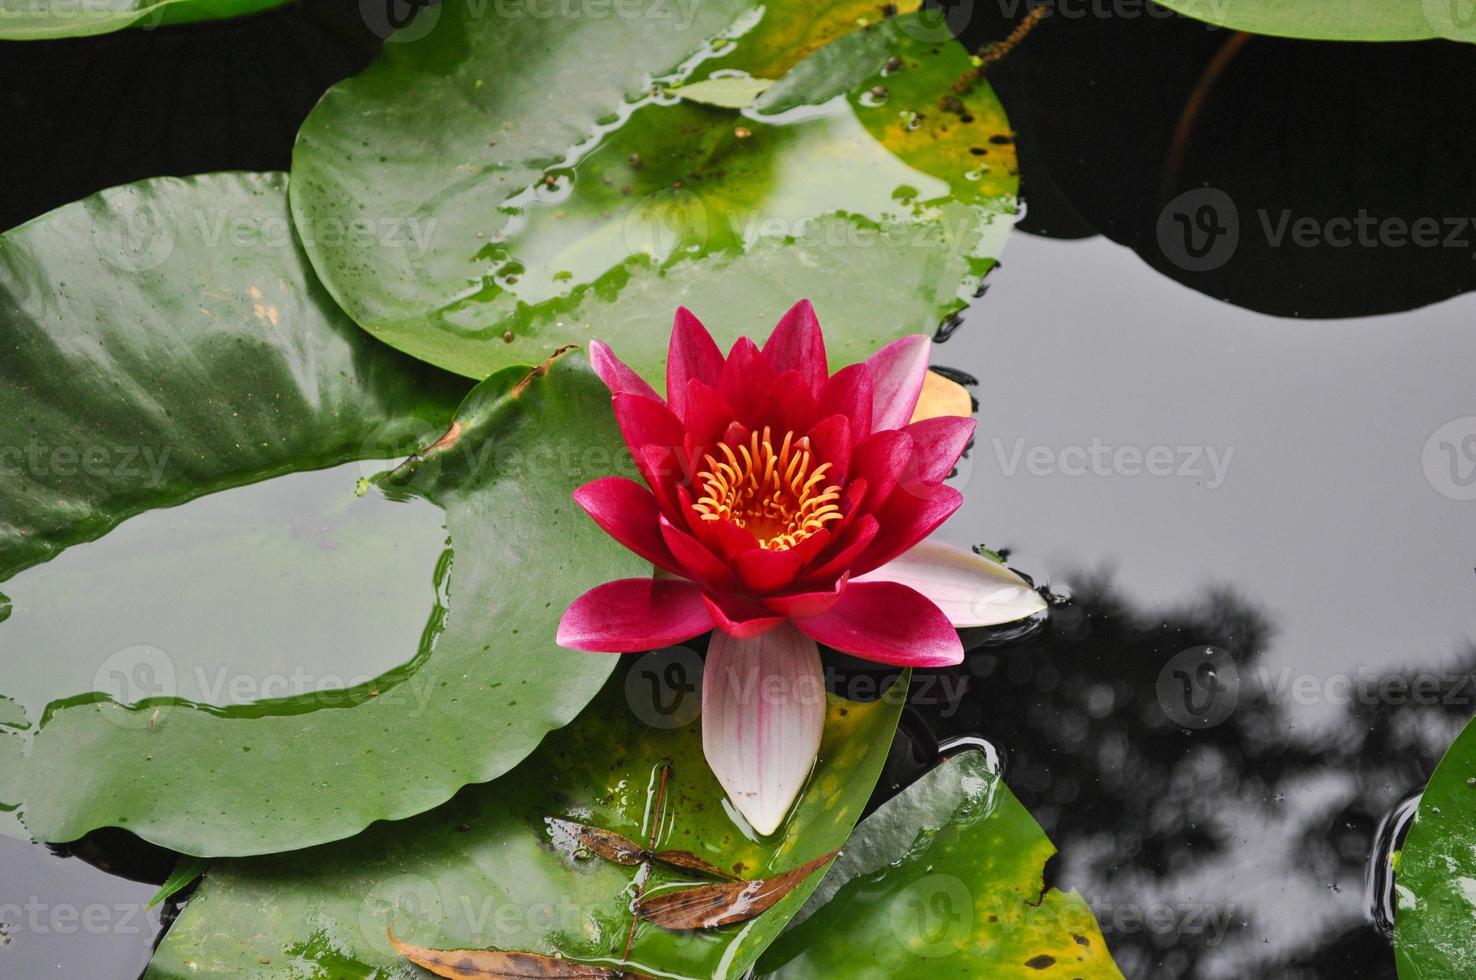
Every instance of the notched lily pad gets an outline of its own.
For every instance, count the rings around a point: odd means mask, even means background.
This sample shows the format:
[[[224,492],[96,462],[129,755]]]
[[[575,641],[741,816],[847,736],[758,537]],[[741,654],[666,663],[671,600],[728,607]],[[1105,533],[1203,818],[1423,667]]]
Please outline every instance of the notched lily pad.
[[[378,824],[352,839],[292,854],[217,862],[162,943],[147,974],[152,979],[251,973],[267,957],[283,977],[312,978],[317,963],[329,957],[345,975],[411,976],[384,936],[388,925],[406,942],[427,950],[515,950],[611,970],[690,978],[740,978],[820,880],[814,873],[762,914],[725,928],[697,933],[670,931],[632,915],[637,896],[694,885],[692,873],[655,866],[648,871],[576,854],[579,831],[568,826],[551,833],[549,813],[657,852],[682,852],[771,879],[842,845],[865,804],[890,747],[900,706],[894,697],[860,705],[832,698],[816,769],[785,825],[772,837],[755,836],[736,817],[702,756],[700,718],[677,726],[670,702],[701,694],[667,684],[671,674],[643,656],[607,657],[621,664],[600,695],[572,724],[552,734],[522,765],[492,783],[467,787],[443,807],[405,822]]]
[[[345,310],[376,337],[429,362],[477,379],[510,364],[538,363],[557,345],[603,338],[649,379],[660,376],[671,312],[680,303],[705,312],[721,343],[764,330],[798,297],[809,297],[832,329],[826,338],[835,364],[863,359],[886,341],[907,332],[928,332],[964,306],[990,267],[1011,224],[1017,181],[1004,113],[987,86],[977,87],[955,113],[937,107],[970,60],[961,44],[933,39],[909,13],[888,18],[883,5],[725,2],[698,5],[689,24],[652,20],[475,17],[455,3],[424,11],[426,33],[415,43],[391,45],[368,71],[331,89],[303,126],[294,154],[292,204],[298,228],[335,227],[364,220],[428,227],[425,242],[388,244],[374,236],[304,235],[313,264]],[[679,97],[731,86],[736,75],[779,80],[796,106],[813,90],[819,102],[784,113],[724,112]],[[854,84],[832,92],[833,70],[842,62]],[[868,94],[884,81],[892,95],[879,103]],[[986,163],[968,151],[986,143],[994,150]]]
[[[0,651],[27,669],[6,673],[0,698],[20,715],[0,736],[0,795],[39,840],[69,840],[111,824],[187,853],[210,856],[287,850],[354,834],[376,819],[410,816],[443,802],[464,784],[500,776],[580,710],[614,667],[612,660],[559,650],[552,640],[561,608],[584,588],[647,568],[604,537],[569,501],[573,488],[612,469],[618,441],[605,389],[574,355],[532,376],[520,368],[481,385],[457,408],[467,384],[379,345],[343,317],[313,277],[289,235],[284,175],[224,175],[133,184],[63,208],[0,237],[0,419],[0,458],[22,462],[0,485],[0,579],[14,609],[0,625]],[[399,479],[355,496],[356,481],[444,433],[454,416],[459,439],[442,441]]]

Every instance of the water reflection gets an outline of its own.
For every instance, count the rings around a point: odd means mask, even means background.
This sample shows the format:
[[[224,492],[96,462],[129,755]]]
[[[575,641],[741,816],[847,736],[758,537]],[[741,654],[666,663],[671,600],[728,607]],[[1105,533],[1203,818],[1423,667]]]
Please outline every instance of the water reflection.
[[[1105,573],[1075,575],[1075,596],[1034,639],[974,647],[962,667],[914,682],[909,714],[878,800],[921,770],[935,740],[978,734],[1003,751],[1005,778],[1061,850],[1048,872],[1055,886],[1079,889],[1091,903],[1124,974],[1133,978],[1394,977],[1392,951],[1368,915],[1365,879],[1380,823],[1428,774],[1476,705],[1476,647],[1437,674],[1410,668],[1353,681],[1345,700],[1334,685],[1313,691],[1264,668],[1263,653],[1275,641],[1275,622],[1265,610],[1226,587],[1211,588],[1173,609],[1152,611],[1126,597]],[[1224,719],[1185,729],[1179,691],[1158,684],[1165,665],[1210,644],[1231,657],[1240,677],[1220,690],[1234,702]],[[1312,730],[1296,725],[1296,700],[1316,696],[1344,700],[1337,723]]]

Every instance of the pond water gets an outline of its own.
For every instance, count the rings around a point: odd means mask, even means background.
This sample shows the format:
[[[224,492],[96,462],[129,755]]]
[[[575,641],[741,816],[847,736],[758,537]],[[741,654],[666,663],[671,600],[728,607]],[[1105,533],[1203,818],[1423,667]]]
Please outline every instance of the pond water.
[[[1407,217],[1476,214],[1447,176],[1470,158],[1470,138],[1427,116],[1433,97],[1471,66],[1464,48],[1443,44],[1343,48],[1256,39],[1222,77],[1193,141],[1172,144],[1186,100],[1227,35],[1158,17],[1048,22],[993,75],[1019,132],[1028,210],[981,297],[934,359],[978,378],[979,437],[956,477],[969,499],[943,537],[1009,551],[1010,563],[1067,597],[1044,630],[1020,642],[980,645],[945,681],[916,686],[906,729],[924,762],[936,740],[977,734],[999,750],[1006,780],[1061,850],[1047,874],[1087,897],[1125,974],[1135,978],[1393,978],[1393,955],[1365,885],[1389,843],[1379,830],[1419,788],[1476,706],[1476,411],[1470,376],[1476,353],[1470,252],[1273,246],[1261,232],[1260,211],[1352,216],[1363,206]],[[173,859],[120,835],[98,835],[77,858],[0,837],[6,892],[0,896],[0,975],[131,977],[144,965],[159,919],[140,910]],[[1168,177],[1173,191],[1224,187],[1244,221],[1238,255],[1197,275],[1155,233]],[[259,165],[224,138],[193,169]],[[38,211],[134,175],[108,174],[34,205]],[[1359,101],[1411,78],[1393,108]],[[968,26],[974,43],[1003,31],[979,17]],[[1337,180],[1319,180],[1332,159],[1346,163]],[[1345,317],[1287,319],[1294,312]]]

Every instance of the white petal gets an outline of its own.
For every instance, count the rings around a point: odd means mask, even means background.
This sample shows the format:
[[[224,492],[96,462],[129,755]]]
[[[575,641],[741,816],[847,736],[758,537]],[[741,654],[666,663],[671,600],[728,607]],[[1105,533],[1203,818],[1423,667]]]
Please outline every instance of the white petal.
[[[732,803],[759,834],[769,835],[780,825],[806,781],[818,752],[826,711],[824,680],[817,644],[787,623],[752,639],[736,639],[719,630],[713,633],[703,673],[702,727],[704,755]]]
[[[1046,609],[1046,601],[1024,579],[1003,565],[961,548],[931,540],[925,540],[894,560],[852,581],[891,581],[910,586],[934,602],[957,628],[999,625],[1028,617]]]

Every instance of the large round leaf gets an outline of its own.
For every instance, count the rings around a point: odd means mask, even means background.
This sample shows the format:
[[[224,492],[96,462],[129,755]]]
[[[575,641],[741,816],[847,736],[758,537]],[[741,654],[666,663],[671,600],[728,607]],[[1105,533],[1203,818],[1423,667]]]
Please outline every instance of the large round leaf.
[[[287,0],[0,0],[0,39],[31,40],[97,35],[132,27],[152,28],[164,25],[241,16],[279,5]]]
[[[386,940],[386,927],[420,946],[448,949],[499,948],[606,965],[620,963],[629,938],[637,869],[604,861],[577,849],[549,820],[572,820],[648,844],[662,765],[670,767],[657,849],[684,851],[750,879],[792,869],[841,846],[865,804],[892,743],[901,697],[859,704],[832,697],[818,762],[795,809],[775,837],[754,839],[730,819],[731,809],[702,757],[697,654],[677,649],[627,659],[603,692],[572,725],[556,733],[519,768],[489,785],[469,787],[445,806],[407,822],[379,825],[356,838],[301,853],[216,863],[164,940],[147,975],[152,978],[247,975],[280,978],[425,976],[396,956]],[[643,921],[636,930],[627,965],[646,974],[695,978],[741,977],[819,881],[817,872],[770,910],[746,922],[697,933],[668,931]],[[655,867],[644,895],[703,880]],[[907,690],[905,674],[893,693]]]
[[[523,371],[490,378],[455,409],[466,384],[381,346],[345,319],[311,277],[291,235],[282,175],[149,181],[71,205],[0,237],[0,462],[0,588],[9,598],[0,617],[0,704],[0,804],[18,807],[28,830],[42,840],[67,840],[111,824],[182,851],[208,855],[277,851],[348,836],[377,819],[411,816],[443,802],[464,784],[500,776],[582,708],[614,666],[610,658],[563,651],[552,642],[561,609],[586,587],[648,568],[597,530],[569,499],[573,487],[613,469],[618,441],[606,392],[575,354],[520,384]],[[352,463],[400,455],[435,441],[455,412],[454,434],[381,490],[355,481],[375,468]]]
[[[359,324],[395,347],[450,370],[478,378],[509,364],[536,363],[560,344],[603,338],[648,377],[659,375],[673,306],[686,304],[708,319],[721,340],[762,333],[800,296],[815,301],[836,361],[856,361],[901,332],[929,331],[963,305],[989,267],[1010,221],[1017,181],[1007,122],[986,84],[955,98],[951,86],[971,68],[966,50],[912,14],[883,21],[881,5],[725,2],[661,6],[671,16],[498,16],[498,9],[453,1],[422,11],[366,72],[331,89],[304,124],[294,155],[292,206],[312,262],[332,293]],[[717,107],[707,101],[732,102],[736,84],[683,87],[743,75],[776,80],[808,54],[820,65],[781,83],[787,114]]]
[[[1159,0],[1164,7],[1209,23],[1251,33],[1322,40],[1353,41],[1408,41],[1441,37],[1461,41],[1476,41],[1476,18],[1460,0]]]
[[[948,759],[862,822],[823,882],[789,928],[759,961],[759,975],[781,979],[848,977],[858,980],[968,976],[1023,980],[1121,980],[1091,909],[1079,894],[1046,887],[1042,880],[1045,863],[1056,851],[1038,825],[976,751]]]
[[[1458,736],[1430,778],[1396,865],[1395,953],[1400,980],[1460,980],[1476,975],[1476,856],[1476,723],[1471,724]]]

